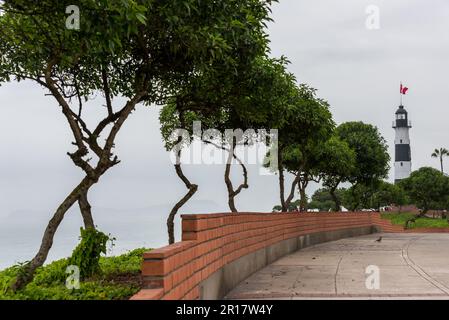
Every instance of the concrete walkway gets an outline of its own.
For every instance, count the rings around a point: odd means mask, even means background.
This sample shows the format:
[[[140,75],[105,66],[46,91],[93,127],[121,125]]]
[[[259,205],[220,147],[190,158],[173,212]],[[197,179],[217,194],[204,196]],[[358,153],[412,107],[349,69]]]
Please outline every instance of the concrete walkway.
[[[228,294],[227,299],[449,299],[449,234],[375,234],[354,238],[344,239],[307,248],[285,257],[254,274]],[[377,266],[379,271],[379,289],[368,289],[366,283],[371,274],[366,274],[368,266]],[[380,243],[374,240],[383,237]],[[376,282],[368,281],[370,285]]]

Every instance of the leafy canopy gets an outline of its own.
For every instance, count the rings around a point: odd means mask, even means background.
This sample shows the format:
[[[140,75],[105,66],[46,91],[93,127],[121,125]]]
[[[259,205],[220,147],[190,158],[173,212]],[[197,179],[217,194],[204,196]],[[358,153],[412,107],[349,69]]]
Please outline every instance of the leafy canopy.
[[[62,89],[66,83],[69,97],[76,78],[79,93],[86,97],[94,91],[103,89],[101,69],[107,68],[110,79],[110,89],[113,94],[131,96],[144,75],[149,82],[147,92],[171,90],[187,74],[206,68],[217,62],[229,71],[234,69],[239,62],[266,51],[267,40],[265,24],[269,19],[269,8],[272,1],[247,0],[207,1],[188,0],[178,1],[140,0],[81,0],[77,2],[81,13],[81,25],[79,31],[69,30],[65,27],[67,5],[72,5],[73,1],[47,0],[40,1],[18,0],[8,0],[0,7],[4,13],[0,18],[0,82],[8,81],[12,78],[42,80],[51,60],[55,66],[52,71]]]
[[[355,167],[348,180],[352,183],[360,183],[369,184],[386,178],[388,174],[390,158],[386,141],[380,134],[377,127],[361,122],[346,122],[337,127],[336,131],[336,135],[350,147],[354,151],[356,156]]]
[[[445,203],[449,196],[449,178],[436,169],[428,167],[424,167],[412,173],[409,178],[400,181],[400,185],[404,188],[413,203],[415,204],[425,212],[432,209],[441,209],[445,207]]]

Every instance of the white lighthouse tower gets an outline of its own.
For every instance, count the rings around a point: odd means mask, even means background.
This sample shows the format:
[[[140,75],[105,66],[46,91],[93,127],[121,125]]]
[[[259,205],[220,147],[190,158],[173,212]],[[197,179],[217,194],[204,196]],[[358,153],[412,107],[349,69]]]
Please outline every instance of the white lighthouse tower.
[[[396,183],[401,180],[409,177],[412,171],[411,154],[410,140],[409,131],[411,127],[411,123],[408,119],[408,113],[405,109],[402,103],[396,113],[396,119],[392,126],[395,130],[395,181]]]

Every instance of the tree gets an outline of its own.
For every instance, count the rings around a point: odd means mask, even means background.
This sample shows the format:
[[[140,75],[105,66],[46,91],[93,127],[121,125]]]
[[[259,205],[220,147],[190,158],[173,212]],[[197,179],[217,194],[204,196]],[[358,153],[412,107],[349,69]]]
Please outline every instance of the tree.
[[[326,211],[335,210],[336,202],[341,204],[343,195],[346,189],[340,189],[334,190],[333,194],[331,194],[329,188],[321,188],[316,191],[312,196],[311,201],[308,206],[309,208],[314,209],[318,209],[321,211]],[[337,201],[334,199],[337,198]]]
[[[256,134],[256,130],[269,130],[280,127],[284,121],[283,114],[289,92],[294,85],[294,76],[287,71],[288,60],[284,57],[278,59],[261,56],[254,61],[245,72],[240,72],[238,78],[233,81],[226,99],[222,102],[225,108],[223,125],[220,130],[224,138],[221,142],[221,148],[229,151],[224,178],[228,193],[228,204],[232,212],[238,211],[235,205],[235,197],[244,189],[248,189],[248,175],[245,165],[235,155],[235,147],[240,146],[248,146],[260,142],[259,138],[266,138]],[[243,176],[243,182],[235,189],[230,178],[232,159],[236,159],[242,168]],[[238,128],[231,137],[225,135],[226,128]],[[273,142],[265,140],[266,144]]]
[[[279,59],[269,58],[264,55],[259,55],[252,61],[248,61],[238,67],[236,72],[223,71],[219,70],[213,73],[200,74],[190,81],[183,84],[183,88],[177,93],[175,100],[176,107],[170,107],[173,111],[168,114],[178,117],[181,112],[188,112],[195,115],[195,119],[201,122],[202,127],[209,133],[213,132],[213,136],[203,139],[204,143],[212,145],[228,153],[224,178],[228,193],[228,204],[231,212],[238,212],[235,203],[236,196],[249,187],[248,182],[248,172],[244,162],[235,155],[236,146],[248,146],[257,142],[256,130],[264,129],[268,130],[278,126],[282,113],[280,109],[282,104],[280,100],[284,97],[285,87],[289,85],[289,81],[293,76],[286,71],[287,60],[283,56]],[[235,188],[230,178],[231,166],[234,159],[242,167],[243,181]],[[229,128],[239,128],[234,131],[234,135],[227,135]],[[183,125],[192,126],[188,122]]]
[[[356,211],[362,209],[373,209],[373,197],[380,181],[375,181],[377,182],[372,181],[371,185],[367,185],[362,183],[358,183],[353,185],[343,193],[343,205],[351,211]]]
[[[385,140],[380,134],[377,127],[361,122],[346,122],[337,127],[336,134],[340,140],[346,142],[351,149],[355,151],[356,160],[354,170],[348,180],[350,182],[354,184],[359,183],[363,183],[368,185],[379,180],[386,178],[388,174],[390,157],[388,151],[388,147]]]
[[[189,112],[177,111],[178,106],[175,103],[166,105],[161,111],[159,119],[161,124],[161,133],[165,143],[166,150],[174,153],[176,161],[174,165],[176,173],[184,184],[188,191],[174,206],[171,210],[167,218],[168,243],[172,245],[175,241],[174,226],[174,220],[180,208],[192,198],[198,189],[198,185],[192,183],[183,172],[181,160],[182,149],[187,146],[192,142],[191,133],[187,133],[185,137],[179,134],[177,137],[173,137],[173,132],[178,129],[188,130],[189,128],[186,124],[195,119],[196,121],[196,115]]]
[[[341,183],[349,181],[356,167],[356,154],[354,150],[350,148],[348,144],[337,136],[333,135],[323,146],[319,151],[321,153],[320,158],[322,159],[321,164],[321,176],[323,180],[323,186],[326,187],[334,203],[333,209],[336,211],[341,211],[341,197],[337,196],[336,191]]]
[[[135,107],[146,96],[148,80],[144,77],[136,77],[136,72],[145,66],[146,62],[139,62],[124,48],[131,45],[124,32],[135,34],[143,24],[137,17],[144,11],[139,5],[121,11],[107,3],[103,6],[92,2],[85,2],[84,26],[83,31],[77,32],[65,30],[63,22],[67,3],[56,1],[29,2],[21,1],[7,1],[1,6],[4,13],[0,18],[0,82],[7,82],[13,79],[20,81],[27,79],[34,81],[46,89],[57,101],[73,135],[75,150],[68,154],[74,164],[84,171],[85,177],[66,198],[57,209],[46,229],[38,252],[18,278],[13,288],[18,289],[30,281],[37,267],[43,264],[53,243],[53,237],[67,210],[78,200],[86,225],[93,225],[87,194],[89,190],[107,170],[119,163],[118,159],[113,153],[114,141],[123,124]],[[93,130],[89,129],[83,116],[83,103],[96,91],[102,92],[107,102],[107,114]],[[131,88],[122,94],[129,100],[122,108],[114,112],[112,105],[112,97],[126,81]],[[99,136],[109,128],[104,145],[98,142]],[[123,65],[135,63],[134,73],[125,69]],[[90,150],[96,158],[98,162],[94,165],[88,156]],[[97,14],[103,10],[110,10],[110,15]],[[124,21],[128,21],[128,31],[124,30]],[[113,22],[110,31],[106,26]],[[104,33],[102,37],[97,36]]]
[[[311,181],[318,181],[319,177],[322,159],[320,149],[322,145],[330,138],[335,125],[330,112],[328,102],[316,97],[316,90],[302,83],[295,91],[292,95],[291,102],[285,112],[285,120],[284,125],[280,127],[279,132],[278,155],[280,182],[280,187],[281,205],[285,211],[293,199],[296,187],[298,187],[300,196],[300,211],[306,211],[307,203],[306,189]],[[285,200],[284,189],[284,169],[295,176],[294,177],[288,198]]]
[[[235,53],[232,64],[224,64],[220,61],[193,74],[189,74],[178,82],[171,97],[161,113],[160,117],[162,134],[166,145],[166,149],[174,152],[176,158],[175,169],[177,174],[188,190],[187,194],[175,204],[167,218],[167,225],[169,237],[169,243],[174,243],[174,220],[181,207],[191,199],[198,189],[198,185],[192,184],[183,172],[181,164],[182,140],[190,141],[180,136],[176,137],[170,136],[177,128],[189,132],[189,136],[193,137],[192,127],[194,121],[199,121],[202,126],[220,133],[205,142],[228,152],[229,158],[226,166],[225,179],[228,191],[229,204],[231,211],[237,212],[234,199],[242,190],[248,188],[248,176],[246,166],[234,153],[234,140],[229,148],[225,144],[226,140],[222,138],[226,129],[236,127],[240,122],[236,122],[236,108],[244,104],[244,99],[248,99],[249,93],[245,95],[241,93],[244,87],[250,93],[255,92],[253,78],[256,73],[253,68],[261,61],[269,61],[265,57],[268,41],[263,28],[263,22],[268,20],[268,10],[261,10],[261,4],[244,9],[258,18],[254,20],[233,20],[240,25],[239,33],[234,34],[235,41],[233,49]],[[230,176],[230,164],[232,159],[236,159],[242,168],[244,178],[244,182],[234,190]],[[252,48],[247,48],[250,43]]]
[[[388,174],[390,157],[388,153],[388,147],[385,140],[380,134],[377,127],[361,122],[346,122],[337,127],[335,134],[340,140],[346,142],[350,149],[355,152],[355,165],[351,173],[346,180],[353,185],[347,192],[353,192],[352,196],[347,196],[346,199],[349,199],[349,207],[353,210],[360,206],[360,201],[364,201],[368,195],[372,193],[374,187],[382,180],[386,178]]]
[[[400,206],[404,205],[407,201],[407,197],[405,191],[398,185],[392,184],[382,180],[378,186],[375,191],[373,195],[372,202],[372,207],[377,208],[380,212],[380,208],[385,206],[396,205]]]
[[[199,2],[195,0],[154,2],[149,0],[135,1],[130,0],[78,1],[82,11],[81,30],[67,30],[65,26],[67,1],[45,0],[37,2],[18,0],[12,0],[1,3],[0,28],[0,82],[32,80],[48,90],[58,103],[73,135],[75,150],[68,154],[75,165],[83,170],[85,177],[69,194],[56,210],[45,231],[38,253],[26,266],[14,285],[14,289],[19,289],[31,280],[36,269],[43,264],[53,243],[54,236],[68,209],[78,200],[83,213],[89,214],[90,206],[87,201],[88,192],[108,170],[120,162],[114,153],[115,139],[129,116],[139,103],[149,104],[163,101],[187,75],[219,65],[231,70],[237,61],[247,53],[258,54],[266,49],[256,44],[266,40],[263,21],[267,16],[271,1],[246,0],[242,1]],[[98,93],[102,93],[105,103],[105,117],[92,128],[88,126],[83,115],[83,103]],[[114,97],[125,97],[128,101],[119,108],[114,104]],[[244,51],[241,45],[236,49],[236,43],[245,43]],[[104,144],[99,141],[101,134],[105,135]]]
[[[403,187],[380,180],[378,181],[374,181],[370,184],[356,184],[344,192],[343,199],[344,205],[353,211],[363,209],[375,209],[380,212],[381,207],[393,205],[401,206],[407,203],[408,199]]]
[[[448,150],[444,148],[439,148],[441,149],[435,149],[435,151],[431,154],[432,158],[439,158],[440,161],[441,171],[444,175],[443,160],[443,158],[449,156],[449,152]]]
[[[291,173],[294,177],[291,191],[291,195],[298,186],[299,198],[299,211],[302,212],[306,211],[308,202],[307,198],[306,189],[311,181],[319,182],[318,161],[318,151],[312,145],[304,146],[300,146],[298,143],[284,148],[282,156],[283,165],[289,173]],[[288,198],[286,202],[289,206],[292,199]]]
[[[447,199],[449,192],[449,178],[445,176],[438,170],[428,167],[424,167],[412,173],[409,178],[400,181],[400,185],[407,193],[411,201],[417,205],[422,210],[419,216],[423,216],[430,210],[443,209],[440,207],[442,200]]]
[[[289,203],[288,209],[287,211],[283,211],[282,207],[281,205],[277,205],[273,207],[273,212],[290,212],[298,211],[299,204],[299,200],[295,201],[293,201]]]

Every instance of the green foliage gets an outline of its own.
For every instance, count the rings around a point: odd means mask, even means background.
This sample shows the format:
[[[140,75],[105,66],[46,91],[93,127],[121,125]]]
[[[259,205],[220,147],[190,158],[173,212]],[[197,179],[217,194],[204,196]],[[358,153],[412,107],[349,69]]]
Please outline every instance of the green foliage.
[[[290,212],[295,212],[299,210],[300,202],[299,198],[298,200],[293,201],[288,204],[287,211]],[[273,212],[282,212],[282,207],[281,205],[277,205],[272,208]],[[309,208],[313,209],[316,207],[311,207]]]
[[[80,228],[81,233],[80,242],[73,252],[71,257],[68,260],[68,265],[76,265],[80,270],[81,279],[85,279],[90,277],[99,273],[101,269],[99,263],[101,254],[107,254],[107,242],[115,240],[115,239],[95,229],[91,228],[86,229]]]
[[[109,276],[116,274],[129,273],[133,274],[136,273],[140,273],[141,269],[141,265],[142,259],[143,254],[150,250],[143,248],[139,249],[136,249],[125,254],[117,256],[109,257],[101,257],[99,262],[102,273]]]
[[[317,209],[321,212],[325,212],[334,210],[335,206],[335,203],[331,200],[324,201],[324,202],[312,200],[312,201],[309,202],[308,207],[310,209]]]
[[[393,205],[400,206],[406,205],[409,201],[406,193],[401,186],[382,181],[377,187],[373,195],[372,203],[372,207],[376,208],[380,208],[380,207]]]
[[[334,179],[341,183],[349,180],[350,175],[354,172],[356,165],[356,154],[354,150],[350,148],[346,142],[341,140],[336,136],[332,136],[322,147],[319,151],[322,161],[321,168],[323,176],[324,184],[329,187],[335,186]]]
[[[143,253],[150,250],[142,248],[134,250],[122,255],[114,257],[101,257],[99,263],[102,274],[80,283],[80,290],[70,290],[65,287],[65,279],[67,275],[65,271],[68,264],[68,259],[62,259],[51,263],[38,269],[34,280],[22,290],[14,293],[10,290],[10,286],[19,272],[19,265],[0,271],[0,300],[71,300],[108,300],[127,299],[136,293],[140,290],[140,271]]]
[[[354,211],[364,209],[374,209],[372,205],[373,203],[373,197],[377,186],[371,185],[359,184],[355,184],[346,190],[343,196],[343,205],[349,209],[349,210]]]
[[[448,228],[449,226],[448,221],[441,219],[436,219],[425,217],[416,218],[416,214],[412,213],[386,213],[381,215],[383,219],[387,219],[391,221],[395,225],[400,225],[405,227],[406,223],[412,219],[417,218],[410,226],[412,229],[417,228]]]
[[[356,167],[356,154],[354,150],[350,148],[346,142],[341,140],[338,136],[334,135],[319,149],[320,157],[320,176],[323,181],[323,186],[327,188],[334,203],[332,208],[336,211],[341,211],[341,195],[340,197],[335,194],[338,187],[342,182],[348,182]]]
[[[66,270],[69,264],[67,259],[61,259],[51,263],[47,265],[43,268],[39,268],[36,273],[33,283],[37,286],[50,286],[54,285],[57,286],[64,283],[67,276]]]
[[[447,205],[447,200],[449,197],[449,178],[439,171],[433,168],[427,167],[423,167],[418,170],[413,172],[409,178],[400,181],[400,185],[407,193],[411,201],[421,209],[422,209],[424,213],[432,209],[438,210],[439,209],[445,209]]]
[[[20,272],[20,271],[23,267],[23,266],[19,264],[6,269],[0,272],[0,301],[2,296],[7,295],[10,290],[11,286],[15,280],[18,274],[19,276]]]
[[[328,188],[321,188],[323,189],[318,189],[312,196],[311,201],[308,206],[311,209],[318,209],[321,211],[326,211],[335,210],[335,202]],[[343,195],[345,191],[345,189],[338,189],[336,190],[335,191],[335,196],[339,199],[339,203],[342,203]]]
[[[328,140],[335,126],[327,102],[316,97],[316,90],[305,85],[301,85],[295,94],[293,102],[286,111],[285,115],[286,119],[286,124],[280,129],[279,136],[279,148],[282,154],[283,164],[287,170],[294,174],[303,173],[311,173],[318,168],[321,154],[319,150],[322,144]]]
[[[340,125],[336,130],[336,134],[340,140],[346,142],[351,149],[354,150],[356,158],[354,170],[347,179],[353,184],[358,183],[369,185],[387,177],[389,168],[390,157],[388,151],[388,147],[385,140],[380,134],[377,127],[359,122],[348,122]]]
[[[279,138],[280,148],[287,146],[296,144],[302,153],[311,150],[320,143],[323,143],[329,139],[335,126],[331,113],[329,109],[329,104],[325,101],[317,97],[316,93],[316,89],[310,87],[302,83],[297,89],[291,93],[290,103],[284,113],[285,121],[284,126],[280,127]],[[316,151],[311,155],[316,155]]]
[[[300,198],[299,208],[302,212],[306,209],[307,201],[306,189],[310,181],[316,181],[320,178],[321,170],[324,166],[324,156],[321,151],[324,143],[330,138],[335,127],[335,125],[327,102],[317,97],[316,90],[304,84],[302,84],[297,87],[292,88],[285,97],[286,102],[284,106],[281,110],[283,119],[278,128],[278,144],[277,148],[270,151],[265,160],[264,166],[274,171],[272,161],[273,154],[277,154],[278,166],[278,171],[281,172],[287,171],[295,176],[295,185],[292,185],[291,192],[297,187],[299,188]]]
[[[185,0],[181,1],[127,0],[110,0],[102,1],[86,0],[76,1],[81,11],[81,25],[78,31],[66,30],[65,23],[67,16],[64,9],[73,3],[67,0],[44,0],[40,1],[10,0],[0,5],[4,13],[0,18],[0,82],[8,81],[15,77],[19,80],[42,78],[50,60],[56,61],[58,66],[54,71],[57,75],[56,79],[72,80],[75,72],[81,94],[87,97],[92,91],[102,88],[101,71],[103,67],[107,67],[112,80],[110,83],[111,91],[128,97],[133,94],[135,87],[145,69],[147,79],[152,77],[152,84],[147,91],[153,91],[153,85],[162,80],[168,88],[196,66],[201,69],[219,61],[220,65],[231,71],[235,64],[266,51],[268,41],[264,24],[269,20],[269,9],[272,1],[247,0],[209,1]]]
[[[288,121],[288,125],[280,130],[279,135],[279,148],[280,152],[279,156],[281,169],[285,168],[298,179],[298,186],[300,197],[300,211],[305,211],[307,206],[307,199],[306,189],[311,181],[319,181],[322,172],[323,164],[326,160],[322,152],[322,146],[330,137],[335,126],[332,116],[329,110],[329,106],[327,102],[316,97],[316,90],[303,85],[299,89],[300,93],[295,105],[296,107],[293,115],[287,116]]]
[[[379,210],[381,207],[395,205],[400,206],[410,203],[407,194],[401,186],[389,183],[385,181],[372,181],[370,185],[361,184],[357,184],[345,191],[342,198],[343,200],[343,204],[352,210],[365,209],[374,209]]]
[[[277,58],[269,58],[264,55],[256,58],[243,72],[239,72],[238,77],[232,80],[228,97],[229,105],[233,108],[235,115],[230,114],[231,123],[236,127],[244,129],[268,129],[279,128],[287,124],[288,120],[285,113],[294,101],[291,94],[297,92],[297,88],[295,76],[287,70],[289,62],[285,57]]]
[[[200,121],[203,129],[214,129],[218,134],[208,140],[220,144],[228,143],[224,136],[225,129],[236,128],[244,130],[251,129],[270,129],[279,127],[285,120],[284,115],[288,94],[295,87],[294,76],[286,70],[287,61],[283,58],[278,59],[266,57],[264,53],[250,61],[241,62],[234,73],[222,68],[218,68],[212,72],[200,72],[190,76],[179,86],[175,97],[169,100],[167,104],[160,113],[161,131],[167,150],[171,150],[178,141],[178,137],[170,135],[174,130],[179,128],[187,130],[192,135],[192,121]],[[247,143],[249,139],[243,137],[236,142],[240,144]],[[190,143],[186,138],[184,142]]]
[[[50,61],[58,66],[53,70],[55,78],[60,79],[70,84],[76,74],[79,92],[83,96],[88,97],[94,90],[101,89],[101,77],[100,68],[109,64],[120,65],[120,59],[125,63],[130,63],[133,58],[126,51],[132,36],[135,36],[142,25],[138,18],[146,12],[145,6],[139,5],[134,1],[94,1],[88,0],[78,1],[77,5],[81,8],[82,20],[81,29],[77,32],[65,29],[66,7],[74,3],[67,1],[30,1],[14,0],[5,2],[2,8],[6,13],[0,17],[0,56],[2,60],[0,67],[0,82],[9,81],[15,78],[20,81],[27,78],[44,80],[46,69]],[[110,83],[111,89],[114,93],[123,88],[123,82],[134,83],[133,75],[118,68],[110,68],[109,73],[116,72],[117,80]]]
[[[213,75],[235,75],[247,65],[251,65],[255,57],[264,56],[268,51],[268,39],[266,27],[269,17],[272,0],[228,0],[224,1],[172,0],[163,1],[147,0],[80,0],[75,3],[81,10],[81,30],[67,30],[66,25],[66,7],[73,4],[70,0],[7,0],[0,3],[0,84],[11,81],[33,80],[49,91],[59,104],[73,134],[77,151],[69,154],[75,165],[85,171],[90,181],[97,182],[104,173],[119,162],[112,150],[118,133],[138,103],[153,104],[164,104],[186,87],[185,83],[193,79],[200,83],[204,76],[217,79],[216,84],[222,85],[221,78]],[[100,95],[105,97],[107,108],[104,118],[92,127],[88,126],[82,114],[82,103]],[[97,268],[95,260],[100,256],[94,247],[78,249],[69,263],[81,264],[83,278],[93,274]],[[35,267],[41,265],[48,252],[40,252],[29,266],[28,276],[32,276]],[[60,221],[51,220],[43,239],[49,244]],[[118,111],[111,100],[118,97],[127,99],[127,103]],[[31,277],[19,277],[18,286],[22,285]],[[94,166],[88,161],[95,158],[99,160]],[[110,127],[110,131],[106,139],[102,134]],[[63,204],[59,211],[65,210],[70,206]],[[95,244],[102,251],[101,240]],[[42,251],[48,251],[50,247],[42,246]],[[92,260],[86,260],[90,254]]]

